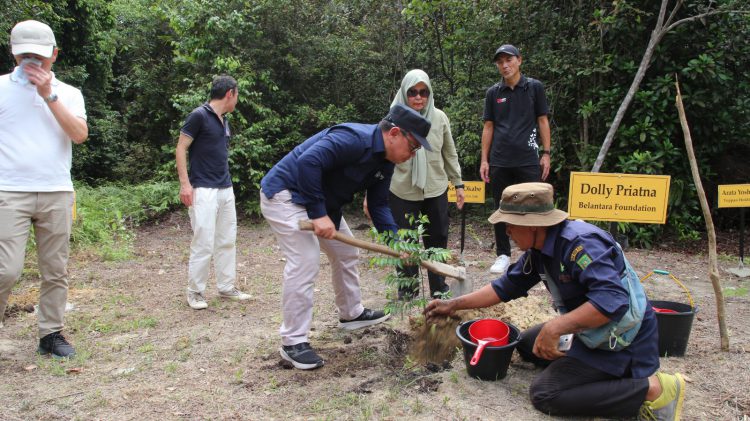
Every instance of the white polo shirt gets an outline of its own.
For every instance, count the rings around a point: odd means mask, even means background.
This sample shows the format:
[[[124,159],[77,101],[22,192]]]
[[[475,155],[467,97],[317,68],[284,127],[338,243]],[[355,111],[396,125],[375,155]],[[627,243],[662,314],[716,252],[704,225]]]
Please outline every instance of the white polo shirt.
[[[38,94],[34,85],[29,83],[24,85],[14,80],[10,74],[0,76],[0,191],[50,192],[55,191],[72,191],[73,187],[70,174],[72,159],[72,142],[55,119],[48,106]],[[58,101],[65,105],[72,114],[83,119],[87,119],[83,97],[81,91],[56,79],[53,74],[52,92],[58,94]]]

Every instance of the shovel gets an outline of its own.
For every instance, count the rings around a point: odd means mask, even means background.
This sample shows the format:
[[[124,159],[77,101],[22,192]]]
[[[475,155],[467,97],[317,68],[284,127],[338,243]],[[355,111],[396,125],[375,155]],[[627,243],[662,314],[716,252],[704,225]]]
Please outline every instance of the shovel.
[[[463,267],[456,267],[444,263],[424,260],[420,260],[420,265],[431,272],[458,280],[451,287],[454,298],[472,292],[472,287],[471,283],[466,276],[466,269]],[[362,240],[336,232],[334,239],[355,247],[395,257],[401,257],[400,253],[386,246]],[[299,230],[310,231],[314,230],[312,222],[308,220],[299,220]]]

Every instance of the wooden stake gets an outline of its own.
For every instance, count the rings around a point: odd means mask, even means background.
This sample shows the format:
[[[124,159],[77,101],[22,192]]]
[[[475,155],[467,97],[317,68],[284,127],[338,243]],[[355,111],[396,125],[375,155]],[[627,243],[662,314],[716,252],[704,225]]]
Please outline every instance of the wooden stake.
[[[709,245],[708,249],[709,259],[709,276],[712,283],[715,295],[717,308],[717,315],[720,332],[720,342],[721,350],[725,351],[729,351],[729,337],[726,322],[726,314],[723,293],[719,276],[717,259],[716,236],[714,226],[700,177],[699,170],[695,156],[690,131],[686,117],[683,104],[677,75],[675,73],[675,84],[677,92],[676,99],[676,105],[684,136],[685,144],[688,155],[691,170],[706,225]]]

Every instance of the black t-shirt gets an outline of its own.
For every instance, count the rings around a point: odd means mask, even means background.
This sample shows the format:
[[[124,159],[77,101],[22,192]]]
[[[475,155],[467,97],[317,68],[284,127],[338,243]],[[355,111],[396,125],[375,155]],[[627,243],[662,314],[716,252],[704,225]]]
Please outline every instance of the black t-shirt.
[[[506,167],[519,167],[539,164],[538,149],[539,136],[537,122],[537,118],[548,114],[548,106],[543,85],[540,81],[522,75],[517,85],[512,89],[502,81],[489,88],[486,93],[483,117],[484,121],[493,121],[494,129],[489,158],[489,166]]]
[[[208,103],[206,103],[192,111],[186,119],[180,131],[193,139],[189,149],[189,179],[192,187],[224,188],[232,186],[231,178],[229,172],[228,157],[229,143],[231,132],[226,116],[221,121]]]

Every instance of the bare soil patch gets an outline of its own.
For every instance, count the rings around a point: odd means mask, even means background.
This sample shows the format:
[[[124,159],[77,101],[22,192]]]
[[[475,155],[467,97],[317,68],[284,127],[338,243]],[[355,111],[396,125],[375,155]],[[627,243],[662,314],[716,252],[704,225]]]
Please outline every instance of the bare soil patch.
[[[538,370],[514,357],[506,378],[492,383],[467,377],[462,355],[456,352],[445,361],[419,362],[421,337],[415,310],[411,315],[395,316],[386,324],[348,333],[338,329],[329,269],[324,254],[316,288],[312,343],[327,362],[323,368],[309,372],[295,370],[281,360],[278,353],[283,260],[269,227],[263,221],[242,221],[238,238],[238,287],[254,296],[251,301],[240,303],[219,299],[213,282],[208,285],[209,309],[195,312],[184,302],[190,229],[184,210],[159,222],[139,229],[133,259],[106,263],[81,252],[72,257],[70,267],[70,302],[74,307],[66,316],[66,333],[77,348],[80,356],[64,363],[36,356],[36,316],[26,310],[37,301],[38,280],[32,269],[13,291],[13,308],[0,332],[0,406],[3,419],[116,419],[120,420],[209,419],[502,419],[524,420],[557,419],[535,411],[528,399],[528,386]],[[664,372],[682,371],[689,378],[684,420],[735,420],[750,417],[750,297],[745,292],[750,284],[722,271],[724,285],[738,292],[725,298],[732,346],[729,352],[720,352],[715,298],[707,273],[707,259],[703,243],[683,251],[671,243],[667,250],[628,250],[629,259],[641,276],[656,268],[671,271],[690,288],[698,308],[686,357],[661,359]],[[487,316],[498,317],[524,328],[552,317],[548,293],[536,287],[527,298],[462,316],[466,319]],[[469,224],[463,260],[476,290],[494,278],[488,271],[492,259],[490,226],[481,221]],[[361,284],[365,306],[379,308],[386,304],[385,270],[368,266],[369,251],[361,253]],[[685,302],[684,293],[666,277],[654,277],[646,283],[652,298]],[[450,248],[458,252],[460,228],[452,226]],[[738,265],[736,259],[721,262],[725,269]],[[359,226],[365,221],[349,216],[350,226]],[[442,338],[451,338],[452,321]],[[359,237],[367,240],[365,231],[354,232]],[[724,250],[736,250],[736,245],[724,245]]]

